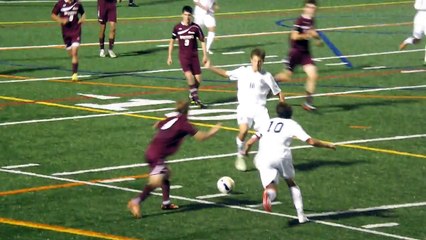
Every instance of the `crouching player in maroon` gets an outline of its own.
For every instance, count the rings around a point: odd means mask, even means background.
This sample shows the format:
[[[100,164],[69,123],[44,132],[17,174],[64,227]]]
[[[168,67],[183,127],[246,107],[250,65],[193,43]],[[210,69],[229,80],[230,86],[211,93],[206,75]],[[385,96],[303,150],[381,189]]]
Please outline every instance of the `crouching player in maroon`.
[[[172,34],[172,38],[169,43],[167,64],[172,65],[172,54],[174,46],[174,41],[178,39],[179,47],[179,59],[181,67],[183,71],[189,87],[189,97],[192,103],[196,104],[201,108],[207,108],[201,101],[198,95],[198,91],[201,81],[202,81],[201,70],[198,53],[197,38],[201,41],[203,56],[203,65],[208,61],[207,57],[205,39],[204,35],[200,26],[192,22],[192,15],[193,9],[189,6],[184,6],[182,10],[182,22],[174,26]]]
[[[169,198],[170,188],[170,171],[165,162],[166,157],[170,156],[176,152],[187,135],[193,136],[196,140],[201,141],[205,140],[213,136],[219,131],[221,124],[218,124],[213,127],[207,132],[197,130],[188,120],[187,116],[190,103],[186,101],[178,101],[176,104],[176,108],[177,114],[164,120],[158,122],[153,126],[158,129],[158,131],[149,145],[145,153],[145,158],[149,165],[150,169],[149,179],[143,190],[138,197],[131,199],[128,203],[128,208],[134,217],[141,218],[140,205],[150,194],[156,187],[162,187],[163,201],[161,206],[162,210],[177,209],[177,205],[171,203]]]
[[[63,40],[65,44],[66,49],[71,57],[72,59],[72,81],[78,81],[78,48],[80,44],[81,40],[81,25],[85,20],[86,17],[84,9],[81,3],[77,0],[59,0],[55,5],[52,11],[51,18],[55,21],[61,24]],[[80,14],[81,18],[78,18]]]

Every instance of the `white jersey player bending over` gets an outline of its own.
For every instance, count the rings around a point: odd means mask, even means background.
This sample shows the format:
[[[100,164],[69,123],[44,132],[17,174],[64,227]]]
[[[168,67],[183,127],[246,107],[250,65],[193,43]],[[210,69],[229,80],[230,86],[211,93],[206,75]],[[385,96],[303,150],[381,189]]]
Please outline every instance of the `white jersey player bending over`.
[[[271,74],[262,69],[265,56],[265,52],[261,49],[256,48],[251,51],[251,66],[244,66],[231,71],[229,71],[211,66],[209,61],[205,66],[218,75],[228,78],[231,80],[236,80],[238,89],[237,94],[238,99],[237,116],[237,120],[239,127],[239,133],[236,138],[237,148],[237,158],[235,162],[235,167],[241,171],[246,171],[247,169],[243,153],[244,143],[248,130],[253,126],[256,131],[260,128],[259,127],[269,121],[269,116],[267,108],[265,107],[267,98],[270,91],[274,95],[279,97],[279,102],[284,102],[284,95]]]
[[[216,21],[214,17],[214,12],[219,8],[216,1],[214,0],[194,0],[195,7],[194,12],[194,22],[198,25],[202,27],[204,26],[208,29],[208,33],[206,39],[206,47],[207,51],[209,54],[213,54],[213,53],[210,49],[215,37]]]
[[[263,197],[263,206],[266,211],[271,211],[271,203],[276,198],[277,192],[277,185],[279,181],[279,176],[284,178],[289,188],[297,214],[299,223],[303,223],[309,221],[304,214],[302,197],[301,192],[294,180],[295,173],[290,146],[294,137],[315,147],[321,147],[335,149],[335,145],[320,141],[309,136],[297,122],[291,119],[292,115],[292,110],[291,106],[285,103],[278,103],[276,110],[278,117],[270,119],[269,123],[262,125],[261,130],[256,133],[245,145],[244,154],[247,154],[253,144],[260,139],[258,152],[255,158],[255,165],[259,171],[262,184],[264,188]]]
[[[413,35],[404,40],[400,45],[399,49],[401,50],[405,49],[407,45],[411,44],[415,44],[419,43],[422,38],[426,35],[426,0],[416,0],[414,6],[417,12],[414,18]],[[426,65],[426,54],[424,60]]]

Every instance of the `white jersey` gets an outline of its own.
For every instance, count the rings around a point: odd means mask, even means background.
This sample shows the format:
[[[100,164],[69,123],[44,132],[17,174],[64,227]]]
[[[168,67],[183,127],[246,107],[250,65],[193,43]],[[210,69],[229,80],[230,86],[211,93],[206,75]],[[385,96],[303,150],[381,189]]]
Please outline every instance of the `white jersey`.
[[[193,3],[198,3],[207,8],[209,9],[207,10],[206,10],[202,8],[197,5],[195,5],[194,14],[196,16],[204,15],[209,14],[213,14],[214,12],[214,8],[215,0],[192,0],[195,2]]]
[[[292,159],[291,153],[290,146],[294,137],[295,137],[304,142],[306,142],[310,137],[297,122],[291,119],[277,118],[271,118],[268,124],[262,126],[260,130],[257,134],[260,138],[259,145],[259,149],[257,155],[262,156],[267,156],[264,160],[270,159],[271,161],[275,161],[283,159]]]
[[[237,85],[238,87],[238,91],[237,95],[239,104],[241,106],[247,106],[249,107],[255,105],[262,106],[266,105],[267,96],[271,90],[274,96],[281,92],[281,90],[274,79],[272,75],[268,72],[264,71],[259,72],[254,72],[251,66],[243,66],[239,68],[231,71],[227,71],[226,73],[230,80],[238,81]]]
[[[414,8],[418,11],[426,11],[426,0],[416,0],[414,6]]]

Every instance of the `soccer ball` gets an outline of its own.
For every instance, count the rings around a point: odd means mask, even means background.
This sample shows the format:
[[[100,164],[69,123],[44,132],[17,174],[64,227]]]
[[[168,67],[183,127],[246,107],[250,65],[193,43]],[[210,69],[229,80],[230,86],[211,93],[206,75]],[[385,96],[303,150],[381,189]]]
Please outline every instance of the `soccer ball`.
[[[235,185],[234,180],[231,178],[227,176],[223,176],[225,177],[221,177],[217,182],[217,187],[220,192],[226,194],[230,193],[233,189]]]

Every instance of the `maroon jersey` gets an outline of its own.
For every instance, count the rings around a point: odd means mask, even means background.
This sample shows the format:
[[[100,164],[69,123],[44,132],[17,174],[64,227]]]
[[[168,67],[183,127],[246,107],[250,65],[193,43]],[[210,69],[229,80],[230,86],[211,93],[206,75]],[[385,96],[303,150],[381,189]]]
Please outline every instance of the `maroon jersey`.
[[[296,31],[300,33],[304,33],[309,30],[314,28],[314,21],[313,17],[312,19],[305,18],[301,15],[295,22],[293,29],[293,31]],[[301,52],[309,53],[309,40],[290,40],[291,42],[291,48],[295,50],[297,50]]]
[[[71,37],[72,36],[80,36],[81,34],[81,24],[78,23],[79,19],[79,14],[82,15],[84,14],[84,9],[82,5],[79,1],[75,0],[69,0],[71,1],[67,2],[64,0],[59,0],[55,5],[52,11],[53,14],[58,15],[62,18],[68,18],[68,23],[62,25],[62,33],[64,37],[67,36]]]
[[[193,127],[189,122],[186,115],[180,114],[176,116],[167,118],[167,119],[160,121],[157,127],[158,131],[149,145],[146,151],[145,155],[147,159],[150,164],[161,164],[165,157],[171,155],[177,151],[183,141],[184,137],[188,135],[192,136],[196,134],[198,130]]]
[[[198,56],[198,51],[197,38],[204,43],[204,35],[200,26],[194,23],[190,23],[189,25],[185,25],[180,23],[173,28],[172,37],[174,39],[178,39],[179,45],[179,59],[187,59],[191,58],[195,55]]]

